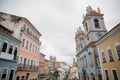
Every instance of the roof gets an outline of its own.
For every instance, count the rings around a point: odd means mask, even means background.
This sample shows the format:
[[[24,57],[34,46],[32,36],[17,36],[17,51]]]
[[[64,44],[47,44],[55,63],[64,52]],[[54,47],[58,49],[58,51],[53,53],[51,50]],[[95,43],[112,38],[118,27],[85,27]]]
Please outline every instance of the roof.
[[[102,41],[110,36],[117,31],[120,30],[120,23],[119,23],[108,32],[104,35],[98,40],[96,40],[98,41],[94,44],[97,45],[102,42]]]

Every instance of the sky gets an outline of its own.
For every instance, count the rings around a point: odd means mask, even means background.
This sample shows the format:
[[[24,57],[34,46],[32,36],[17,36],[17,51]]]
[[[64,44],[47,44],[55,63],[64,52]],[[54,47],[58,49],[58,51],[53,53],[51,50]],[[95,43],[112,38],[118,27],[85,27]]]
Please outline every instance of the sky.
[[[87,13],[86,12],[86,7],[90,5],[93,9],[97,10],[97,6],[98,7],[101,9],[101,13],[105,14],[104,15],[104,19],[106,27],[108,31],[111,29],[120,22],[120,15],[119,17],[120,11],[120,5],[119,7],[120,0],[0,0],[0,12],[3,12],[13,14],[19,16],[26,17],[38,30],[42,35],[40,38],[42,44],[40,48],[41,49],[40,51],[45,54],[47,59],[49,59],[49,56],[56,56],[58,62],[59,61],[63,61],[68,63],[72,63],[72,61],[76,54],[76,50],[75,39],[74,40],[76,29],[80,26],[83,28],[82,22],[83,18],[83,14]]]

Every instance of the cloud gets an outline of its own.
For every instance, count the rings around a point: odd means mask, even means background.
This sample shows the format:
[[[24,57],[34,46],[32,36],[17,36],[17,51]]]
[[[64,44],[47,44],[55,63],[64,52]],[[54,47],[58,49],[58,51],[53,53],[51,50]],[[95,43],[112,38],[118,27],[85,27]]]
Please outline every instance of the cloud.
[[[72,62],[72,58],[75,57],[76,53],[75,48],[76,48],[75,43],[74,36],[75,38],[75,32],[77,27],[80,26],[83,28],[82,25],[82,20],[83,20],[82,16],[86,11],[86,6],[90,5],[94,8],[92,9],[97,9],[97,7],[100,7],[102,13],[104,13],[104,18],[107,29],[109,30],[115,26],[116,24],[120,22],[119,14],[120,12],[120,7],[119,5],[120,1],[118,0],[77,0],[33,0],[35,1],[31,0],[1,0],[0,3],[0,11],[9,13],[28,18],[35,27],[42,33],[42,37],[40,38],[42,43],[41,50],[46,56],[46,58],[49,58],[50,55],[56,56],[58,61],[66,61],[70,63]]]

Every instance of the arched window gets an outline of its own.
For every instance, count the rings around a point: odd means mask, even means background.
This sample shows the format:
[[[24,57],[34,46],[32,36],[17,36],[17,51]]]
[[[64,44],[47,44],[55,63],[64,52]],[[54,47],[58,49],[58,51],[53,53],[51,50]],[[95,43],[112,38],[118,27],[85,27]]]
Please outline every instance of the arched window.
[[[95,28],[100,28],[99,21],[98,19],[94,19]]]

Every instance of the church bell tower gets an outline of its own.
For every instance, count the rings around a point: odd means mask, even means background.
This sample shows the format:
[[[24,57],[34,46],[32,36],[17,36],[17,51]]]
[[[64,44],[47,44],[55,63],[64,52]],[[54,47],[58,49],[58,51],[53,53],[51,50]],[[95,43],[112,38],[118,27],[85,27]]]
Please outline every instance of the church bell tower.
[[[90,6],[86,7],[86,15],[84,16],[83,14],[83,23],[82,21],[85,33],[85,40],[87,44],[92,43],[90,42],[96,41],[101,37],[107,32],[105,25],[103,15],[105,14],[102,14],[100,9],[98,7],[97,11],[92,9],[92,8],[93,7]]]

